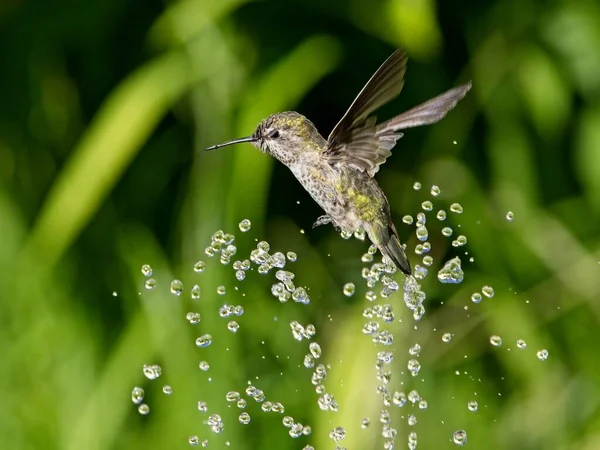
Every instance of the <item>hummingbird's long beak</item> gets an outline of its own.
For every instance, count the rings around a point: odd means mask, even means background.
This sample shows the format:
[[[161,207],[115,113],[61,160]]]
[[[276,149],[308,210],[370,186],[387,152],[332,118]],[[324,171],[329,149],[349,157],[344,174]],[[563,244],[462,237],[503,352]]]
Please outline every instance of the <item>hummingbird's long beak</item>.
[[[254,142],[258,139],[253,136],[250,136],[246,137],[232,140],[219,144],[207,148],[204,150],[214,150],[223,147],[235,144],[249,142]]]

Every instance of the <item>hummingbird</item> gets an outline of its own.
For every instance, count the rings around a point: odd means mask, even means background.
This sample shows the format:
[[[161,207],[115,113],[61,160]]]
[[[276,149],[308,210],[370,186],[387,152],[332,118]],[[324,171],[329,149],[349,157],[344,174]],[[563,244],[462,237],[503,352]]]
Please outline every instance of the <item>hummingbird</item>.
[[[327,139],[323,138],[311,121],[299,113],[291,111],[273,114],[260,122],[252,135],[215,145],[205,150],[212,150],[239,143],[251,143],[261,151],[274,157],[289,168],[296,178],[325,212],[314,223],[313,227],[332,223],[336,229],[352,233],[362,228],[379,251],[406,275],[411,275],[411,267],[392,220],[388,200],[374,177],[381,166],[391,154],[392,149],[403,135],[400,130],[435,123],[442,119],[470,90],[471,82],[451,89],[405,112],[379,124],[373,112],[399,95],[403,87],[408,56],[404,50],[398,49],[383,63],[362,89],[342,118],[333,129]]]

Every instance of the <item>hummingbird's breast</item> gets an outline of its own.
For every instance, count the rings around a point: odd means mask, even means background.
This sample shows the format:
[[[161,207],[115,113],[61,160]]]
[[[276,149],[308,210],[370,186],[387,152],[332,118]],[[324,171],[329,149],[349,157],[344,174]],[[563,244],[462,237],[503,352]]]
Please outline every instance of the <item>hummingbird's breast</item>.
[[[353,231],[366,224],[376,221],[385,221],[387,200],[375,180],[364,173],[350,167],[335,167],[318,158],[318,154],[306,154],[298,163],[290,166],[293,173],[307,191],[333,221],[336,226],[344,230]]]

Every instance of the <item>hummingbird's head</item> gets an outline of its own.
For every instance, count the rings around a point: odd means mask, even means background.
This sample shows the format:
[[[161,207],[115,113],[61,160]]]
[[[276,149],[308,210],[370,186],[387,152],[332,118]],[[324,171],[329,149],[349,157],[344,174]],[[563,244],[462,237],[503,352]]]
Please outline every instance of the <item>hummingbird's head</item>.
[[[236,143],[249,142],[262,151],[275,157],[283,163],[288,165],[296,161],[301,153],[309,151],[318,151],[325,143],[313,124],[304,116],[296,112],[282,112],[270,116],[259,123],[255,132],[250,136],[210,147],[206,150],[211,150]]]

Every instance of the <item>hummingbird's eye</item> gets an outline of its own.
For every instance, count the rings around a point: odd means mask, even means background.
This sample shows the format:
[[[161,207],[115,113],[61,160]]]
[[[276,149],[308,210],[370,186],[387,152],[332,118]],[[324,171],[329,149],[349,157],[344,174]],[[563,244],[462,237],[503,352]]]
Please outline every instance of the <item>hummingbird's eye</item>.
[[[280,135],[279,130],[275,129],[276,130],[272,130],[268,135],[269,138],[273,139],[277,139]]]

